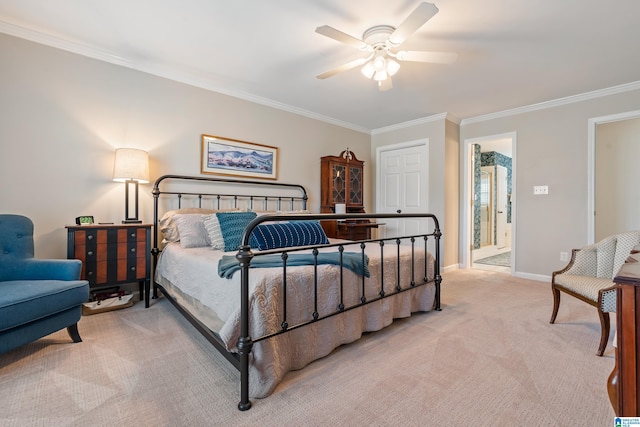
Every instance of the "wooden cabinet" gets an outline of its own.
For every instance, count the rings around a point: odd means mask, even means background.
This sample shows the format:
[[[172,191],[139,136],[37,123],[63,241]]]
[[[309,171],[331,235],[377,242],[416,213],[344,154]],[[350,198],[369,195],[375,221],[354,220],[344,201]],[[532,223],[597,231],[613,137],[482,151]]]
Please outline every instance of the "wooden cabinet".
[[[617,286],[616,317],[616,337],[617,341],[615,355],[616,363],[614,369],[609,377],[607,387],[609,396],[616,415],[620,417],[640,417],[640,394],[639,390],[640,382],[640,246],[636,246],[618,272],[614,280]]]
[[[339,156],[325,156],[321,158],[321,212],[328,213],[333,213],[335,208],[335,204],[345,203],[347,213],[360,212],[364,211],[363,195],[363,182],[364,178],[363,171],[364,162],[357,159],[354,153],[347,149],[341,152]]]
[[[144,295],[144,291],[148,292],[150,287],[150,271],[151,225],[147,224],[100,225],[67,226],[68,234],[67,257],[83,261],[81,278],[89,281],[91,291],[126,283],[139,282],[140,300]]]
[[[345,204],[347,213],[364,213],[364,195],[363,191],[364,171],[364,162],[357,159],[354,153],[346,149],[337,156],[325,156],[321,158],[321,213],[335,213],[335,204]],[[370,239],[370,229],[378,226],[365,219],[365,221],[351,221],[339,223],[335,221],[322,221],[323,228],[328,237],[352,240]]]

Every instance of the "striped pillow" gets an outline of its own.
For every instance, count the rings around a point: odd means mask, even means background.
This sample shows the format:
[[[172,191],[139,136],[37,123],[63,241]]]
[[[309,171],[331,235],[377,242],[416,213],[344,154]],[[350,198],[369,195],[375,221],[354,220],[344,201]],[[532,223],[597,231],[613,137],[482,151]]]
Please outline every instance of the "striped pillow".
[[[241,243],[242,234],[247,225],[257,216],[255,212],[217,212],[216,215],[224,242],[224,251],[232,251],[237,250]]]
[[[287,223],[263,224],[258,225],[253,231],[250,241],[250,247],[264,250],[300,246],[323,244],[328,244],[329,241],[323,229],[318,221],[292,221]]]

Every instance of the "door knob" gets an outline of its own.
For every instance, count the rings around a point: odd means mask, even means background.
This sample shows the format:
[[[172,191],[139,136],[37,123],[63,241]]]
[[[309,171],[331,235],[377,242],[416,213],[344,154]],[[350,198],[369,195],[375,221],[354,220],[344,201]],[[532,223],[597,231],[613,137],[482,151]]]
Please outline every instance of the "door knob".
[[[397,213],[400,214],[401,212],[400,208],[399,210],[398,208]]]

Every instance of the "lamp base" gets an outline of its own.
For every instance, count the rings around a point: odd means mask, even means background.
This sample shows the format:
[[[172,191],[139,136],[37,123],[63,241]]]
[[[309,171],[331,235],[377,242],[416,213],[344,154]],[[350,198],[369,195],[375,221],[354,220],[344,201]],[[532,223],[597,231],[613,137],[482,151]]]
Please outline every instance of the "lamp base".
[[[126,219],[121,222],[124,224],[138,224],[142,223],[142,221],[137,219]]]

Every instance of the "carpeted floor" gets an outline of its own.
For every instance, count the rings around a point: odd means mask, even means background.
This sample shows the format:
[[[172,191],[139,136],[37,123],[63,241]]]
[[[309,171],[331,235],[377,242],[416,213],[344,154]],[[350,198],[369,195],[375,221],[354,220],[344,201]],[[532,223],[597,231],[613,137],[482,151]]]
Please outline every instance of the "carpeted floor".
[[[472,261],[475,263],[488,265],[499,266],[510,267],[511,263],[511,251],[495,255]]]
[[[73,345],[64,331],[0,356],[0,425],[5,426],[303,426],[445,426],[464,425],[487,426],[611,426],[614,416],[606,391],[606,381],[614,365],[614,351],[610,344],[603,357],[594,356],[599,342],[599,323],[596,309],[574,298],[563,297],[556,325],[548,324],[553,301],[548,283],[525,280],[498,273],[476,270],[463,270],[443,273],[443,311],[416,314],[348,345],[298,371],[289,373],[271,396],[253,401],[253,407],[247,412],[237,411],[239,373],[164,299],[155,300],[147,310],[140,303],[123,310],[83,317],[78,327],[85,341]]]

